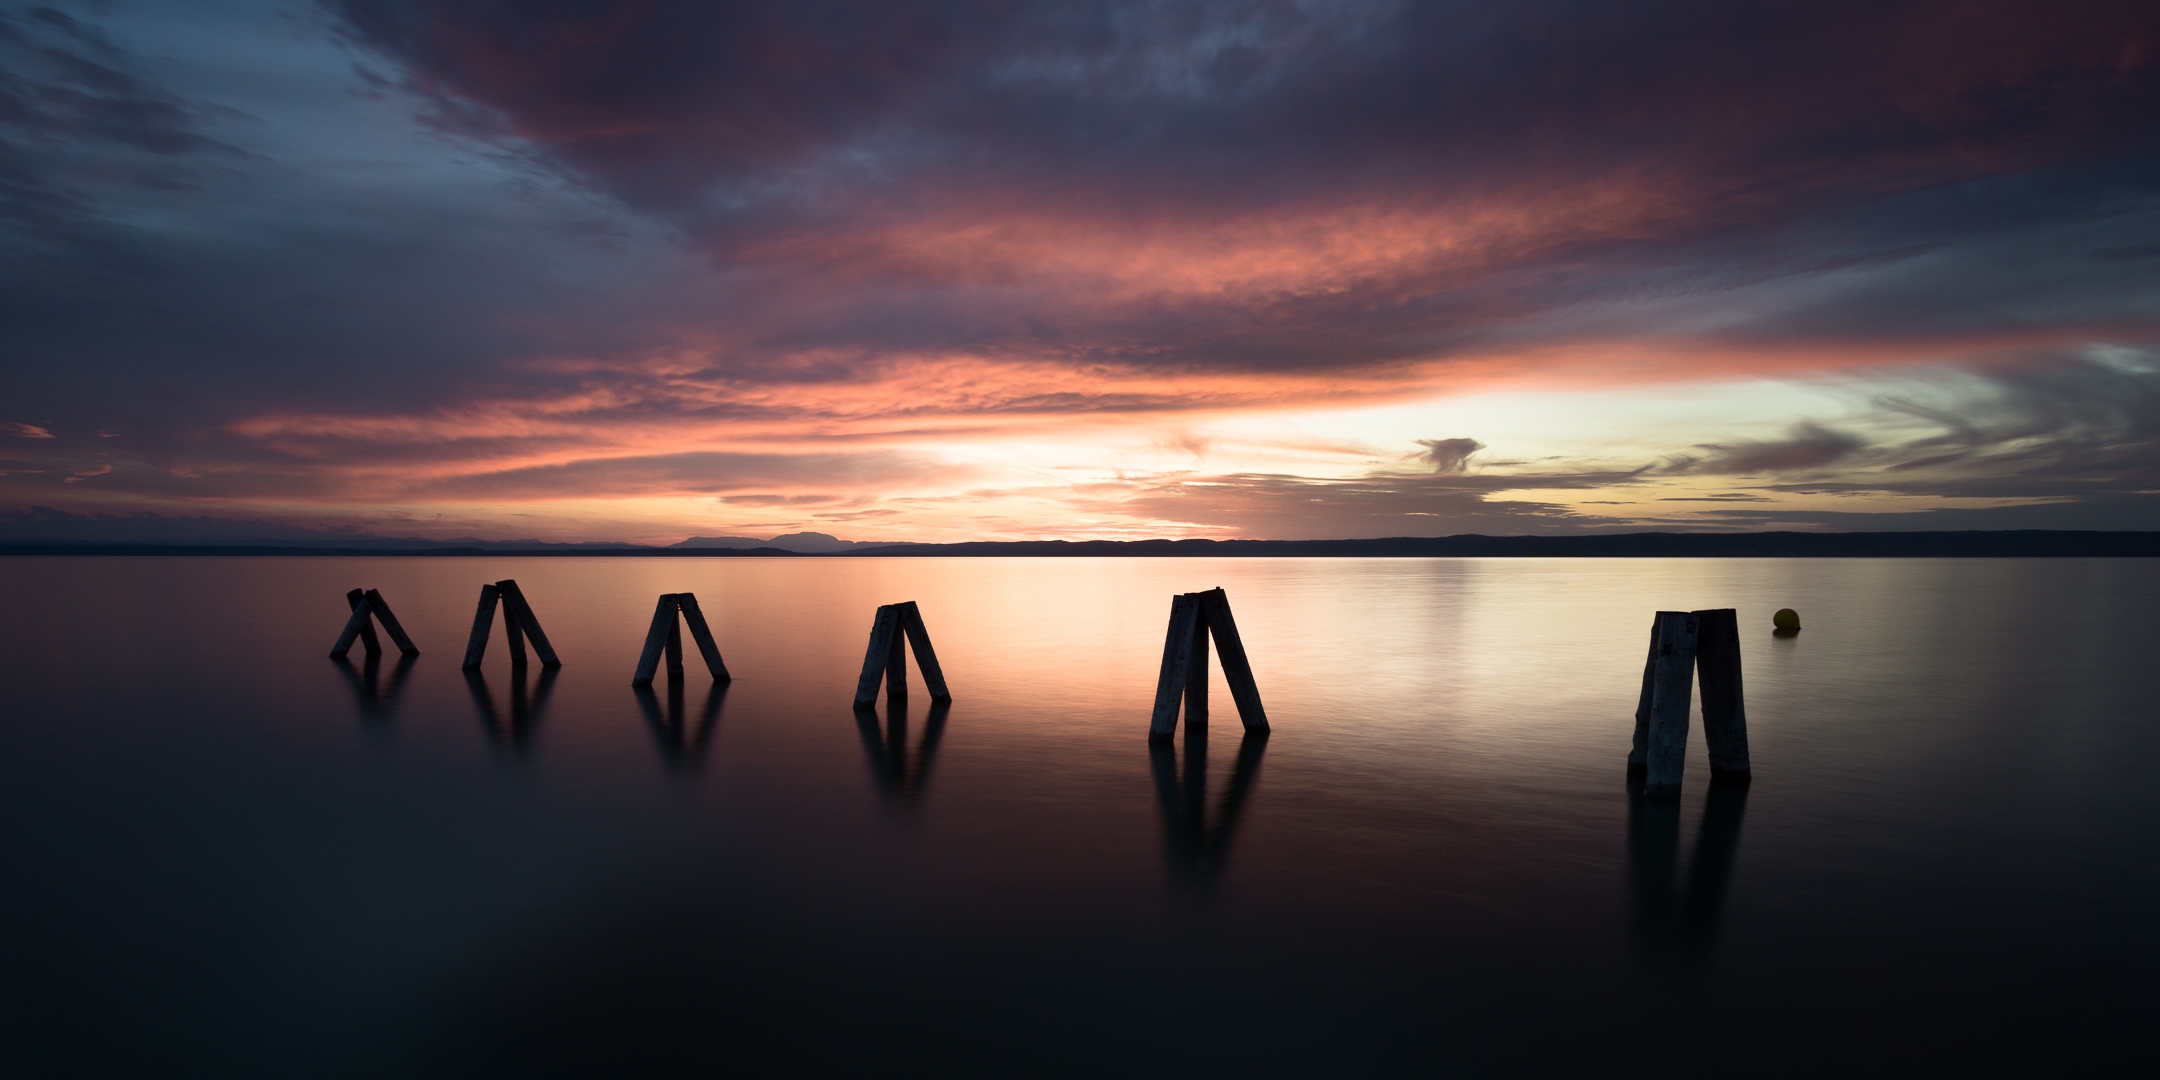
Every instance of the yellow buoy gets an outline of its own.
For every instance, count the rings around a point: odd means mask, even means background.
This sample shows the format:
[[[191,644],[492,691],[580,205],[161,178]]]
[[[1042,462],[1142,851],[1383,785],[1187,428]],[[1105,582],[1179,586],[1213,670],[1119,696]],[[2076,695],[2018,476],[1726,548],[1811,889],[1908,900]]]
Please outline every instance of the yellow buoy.
[[[1798,614],[1794,609],[1784,608],[1778,610],[1773,617],[1773,625],[1775,629],[1787,631],[1796,631],[1801,628]]]

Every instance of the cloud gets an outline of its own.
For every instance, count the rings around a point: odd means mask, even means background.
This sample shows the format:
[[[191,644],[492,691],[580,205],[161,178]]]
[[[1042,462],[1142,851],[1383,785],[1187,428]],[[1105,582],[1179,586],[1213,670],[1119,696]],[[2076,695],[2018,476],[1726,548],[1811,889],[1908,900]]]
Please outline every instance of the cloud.
[[[61,4],[0,14],[0,399],[53,432],[124,432],[87,451],[71,438],[0,440],[0,505],[92,506],[98,498],[361,514],[421,501],[472,515],[612,500],[953,523],[980,490],[984,529],[1385,529],[1454,519],[1589,528],[1561,503],[1496,494],[1514,488],[1628,495],[1568,505],[1738,498],[2115,499],[2154,472],[2141,361],[2159,337],[2160,147],[2160,11],[2106,0],[2050,5],[1415,5],[1361,2],[786,4],[346,0],[276,18],[243,6]],[[1838,379],[1860,388],[1853,415],[1669,432],[1664,460],[1477,461],[1473,439],[1421,443],[1429,477],[1397,478],[1408,445],[1245,458],[1234,420],[1295,425],[1300,412],[1440,400],[1455,392]],[[1028,488],[1114,461],[1131,485]],[[1062,440],[1063,461],[1010,465],[1009,444]]]
[[[1596,473],[1478,477],[1449,474],[1404,475],[1378,472],[1352,478],[1245,473],[1147,479],[1082,493],[1075,502],[1094,513],[1113,510],[1136,517],[1201,526],[1226,535],[1255,538],[1310,539],[1449,534],[1467,532],[1533,533],[1578,531],[1595,524],[1569,508],[1549,501],[1493,498],[1494,493],[1519,488],[1587,490],[1626,479],[1623,473]]]
[[[51,439],[56,437],[45,428],[34,425],[12,422],[0,423],[0,430],[4,430],[9,434],[28,439]]]
[[[0,220],[32,236],[64,234],[91,209],[83,184],[118,182],[153,188],[175,188],[195,183],[201,174],[190,158],[237,154],[239,149],[203,132],[204,109],[128,70],[130,58],[104,31],[53,6],[39,6],[14,16],[0,11]]]
[[[1821,470],[1848,458],[1866,448],[1866,443],[1858,437],[1809,422],[1795,425],[1788,439],[1727,444],[1701,444],[1697,448],[1704,456],[1686,455],[1675,458],[1662,470],[1671,473],[1705,473],[1739,475],[1799,472]]]
[[[1161,367],[1342,368],[1459,355],[1590,302],[1710,290],[1864,264],[2006,218],[1996,199],[2035,205],[2034,193],[1977,192],[1869,217],[1866,207],[2062,163],[2109,162],[2152,149],[2146,120],[2160,104],[2160,17],[2139,6],[2098,1],[2055,9],[1842,3],[1776,10],[1671,2],[1608,8],[1220,2],[1172,12],[1154,5],[804,3],[773,7],[630,3],[479,6],[418,0],[349,0],[337,5],[357,42],[400,67],[440,121],[530,154],[549,169],[680,227],[782,331],[759,346],[971,351]],[[2135,186],[2063,202],[2054,213],[2091,220],[2136,204]],[[1958,311],[1969,328],[1985,310],[1938,295],[1929,311]]]
[[[1458,473],[1463,472],[1469,455],[1486,448],[1484,444],[1468,437],[1434,440],[1419,439],[1418,443],[1426,448],[1426,452],[1422,457],[1434,466],[1434,471],[1440,473]]]

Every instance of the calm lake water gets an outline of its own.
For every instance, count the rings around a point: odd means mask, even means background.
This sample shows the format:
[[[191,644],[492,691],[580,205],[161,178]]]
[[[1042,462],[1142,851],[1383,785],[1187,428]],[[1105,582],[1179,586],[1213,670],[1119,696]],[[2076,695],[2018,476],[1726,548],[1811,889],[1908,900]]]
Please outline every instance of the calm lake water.
[[[2160,926],[2160,562],[2137,560],[1599,560],[31,558],[0,559],[0,1071],[12,1076],[613,1076],[949,1068],[1010,1073],[1486,1074],[1567,1070],[1820,1074],[2032,1065],[2129,1072],[2150,1068]],[[1755,782],[1711,791],[1698,718],[1679,804],[1631,800],[1623,768],[1653,611],[1739,609]],[[1145,734],[1171,595],[1226,587],[1275,732],[1246,743],[1217,670],[1212,735],[1151,751]],[[849,705],[875,606],[918,600],[956,699],[860,718]],[[720,694],[691,651],[686,680],[643,699],[628,685],[656,595],[696,592],[736,680]],[[512,671],[499,624],[479,681],[458,669],[480,584],[517,578],[565,663]],[[413,663],[326,660],[353,586],[380,588],[423,651]],[[1804,632],[1773,638],[1771,612],[1799,609]]]

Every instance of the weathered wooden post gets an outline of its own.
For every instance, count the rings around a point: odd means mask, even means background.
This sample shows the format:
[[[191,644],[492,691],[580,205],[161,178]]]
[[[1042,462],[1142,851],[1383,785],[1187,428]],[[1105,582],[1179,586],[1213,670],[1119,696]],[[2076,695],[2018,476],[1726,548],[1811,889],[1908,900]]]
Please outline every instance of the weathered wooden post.
[[[509,578],[496,583],[504,606],[505,624],[515,646],[519,629],[546,666],[559,667],[560,662],[533,611],[517,583]],[[512,658],[516,659],[520,651],[514,647]]]
[[[1189,730],[1206,724],[1208,639],[1211,634],[1240,717],[1248,735],[1270,731],[1254,677],[1223,589],[1174,596],[1149,735],[1151,743],[1173,740],[1182,698]]]
[[[907,648],[912,646],[918,667],[934,703],[949,703],[952,699],[916,601],[879,606],[876,612],[854,701],[857,707],[873,706],[881,680],[885,684],[889,698],[904,698],[907,694],[905,663]]]
[[[1736,610],[1711,609],[1693,612],[1657,612],[1637,708],[1634,741],[1628,760],[1630,772],[1645,772],[1644,795],[1657,798],[1677,797],[1683,773],[1692,690],[1700,671],[1705,728],[1713,776],[1744,777],[1752,774],[1747,742]]]
[[[405,633],[379,591],[356,589],[348,591],[349,619],[329,654],[333,658],[345,658],[356,638],[363,644],[367,656],[379,656],[381,647],[372,625],[377,619],[404,656],[415,656],[420,652]]]
[[[1688,612],[1658,612],[1656,618],[1658,637],[1653,660],[1653,682],[1646,743],[1647,774],[1644,794],[1652,798],[1677,797],[1684,767],[1699,629],[1698,619]]]
[[[482,660],[498,604],[499,590],[495,584],[484,584],[481,590],[475,617],[468,639],[468,646],[461,668],[467,672],[479,669]]]
[[[1745,716],[1738,621],[1736,609],[1711,609],[1694,612],[1699,621],[1697,658],[1707,750],[1713,777],[1747,777],[1752,775]]]
[[[632,686],[649,686],[658,670],[664,653],[670,680],[683,678],[681,630],[685,623],[714,681],[724,683],[732,680],[708,625],[692,592],[662,594],[659,598],[632,682]]]
[[[490,585],[483,584],[462,667],[466,671],[476,670],[482,663],[498,602],[501,606],[513,667],[526,663],[526,644],[528,640],[546,667],[559,667],[561,663],[530,605],[513,579],[506,579]]]

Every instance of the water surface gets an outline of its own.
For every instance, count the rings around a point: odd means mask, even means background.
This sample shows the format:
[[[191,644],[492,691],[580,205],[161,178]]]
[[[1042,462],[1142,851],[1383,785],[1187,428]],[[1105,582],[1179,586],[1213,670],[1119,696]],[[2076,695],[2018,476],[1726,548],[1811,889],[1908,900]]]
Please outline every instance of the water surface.
[[[0,1067],[12,1075],[648,1075],[950,1067],[1032,1073],[1222,1071],[1494,1074],[1528,1069],[1854,1071],[2068,1063],[2146,1066],[2160,880],[2156,643],[2160,564],[2139,560],[1682,560],[9,558],[0,571]],[[1631,798],[1623,769],[1652,611],[1739,608],[1755,782],[1712,791],[1698,726],[1679,804]],[[1144,737],[1171,595],[1227,588],[1275,733],[1244,741],[1218,670],[1210,731],[1152,750]],[[875,606],[918,600],[957,700],[856,713],[849,704]],[[718,691],[691,652],[686,679],[641,697],[628,684],[656,595],[695,590],[736,680]],[[458,670],[480,584],[517,578],[566,663],[513,671],[499,630],[477,681]],[[352,587],[380,588],[424,652],[414,662],[325,659]],[[1769,614],[1790,605],[1805,616],[1799,637],[1772,637]]]

